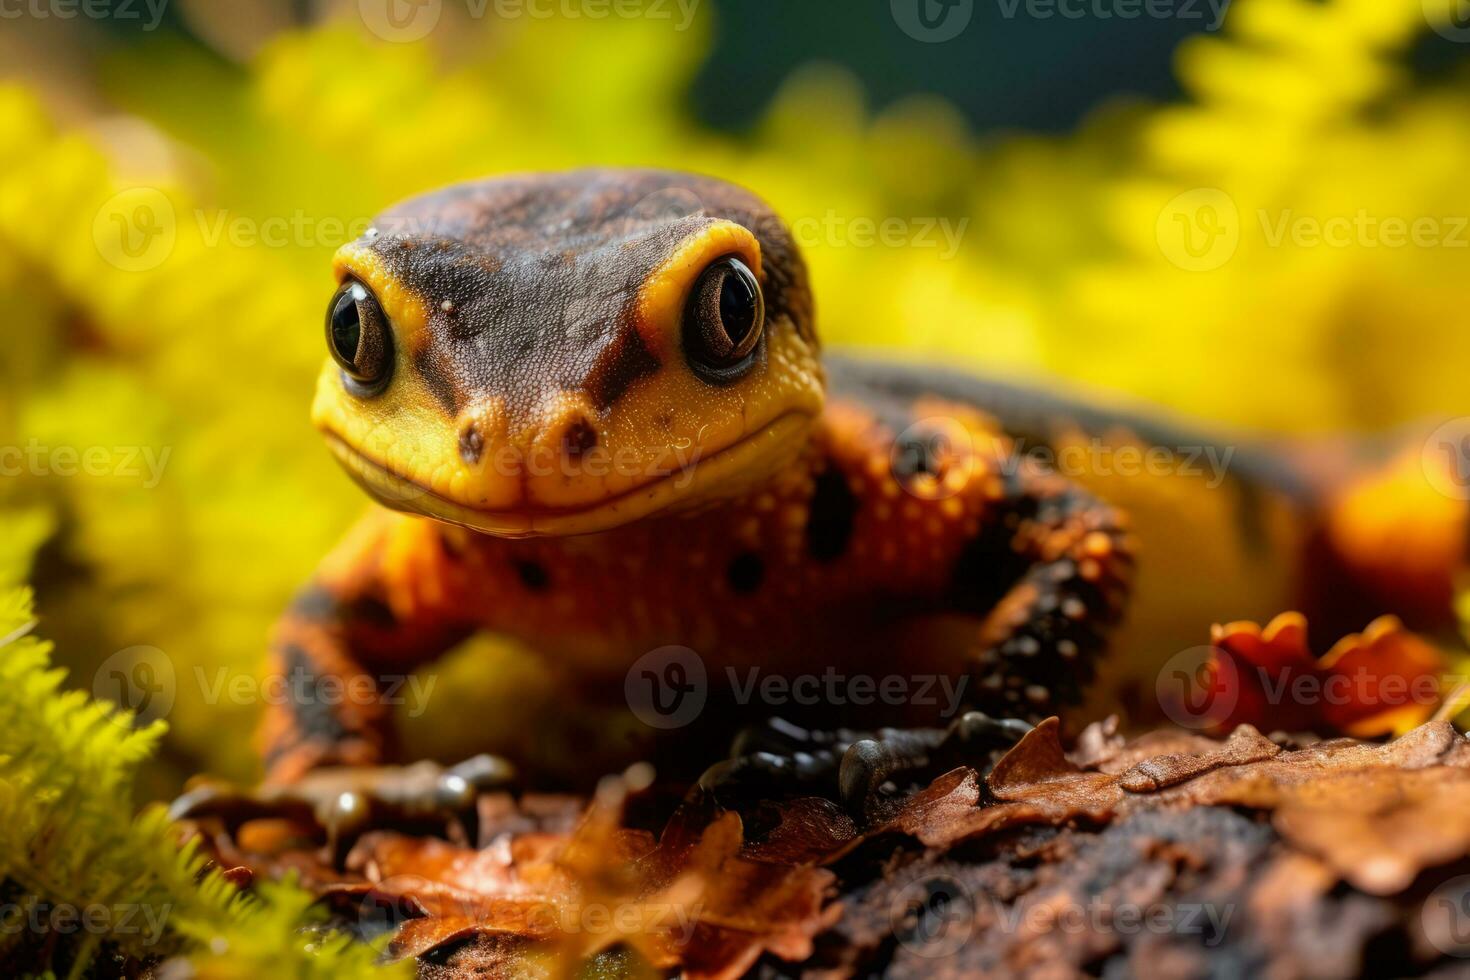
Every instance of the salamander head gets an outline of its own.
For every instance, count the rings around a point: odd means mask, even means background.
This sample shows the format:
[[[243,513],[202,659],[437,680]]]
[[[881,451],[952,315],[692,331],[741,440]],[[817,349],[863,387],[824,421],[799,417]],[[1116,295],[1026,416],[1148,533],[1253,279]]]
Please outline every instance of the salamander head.
[[[805,268],[786,228],[761,201],[740,188],[709,178],[645,170],[589,170],[488,180],[462,185],[407,201],[381,216],[366,235],[340,249],[334,264],[339,285],[327,312],[328,359],[319,381],[312,417],[349,473],[384,504],[499,535],[572,534],[604,530],[670,508],[695,506],[744,492],[796,456],[823,404],[823,383]]]

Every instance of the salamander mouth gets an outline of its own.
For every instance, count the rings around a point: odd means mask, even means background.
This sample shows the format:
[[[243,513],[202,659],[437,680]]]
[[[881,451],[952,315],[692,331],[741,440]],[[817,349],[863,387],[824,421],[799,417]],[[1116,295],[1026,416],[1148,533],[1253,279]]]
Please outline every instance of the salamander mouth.
[[[501,537],[525,537],[581,534],[610,529],[668,508],[688,498],[702,496],[701,489],[726,482],[739,486],[750,454],[763,452],[758,443],[799,445],[794,436],[811,423],[813,415],[790,410],[737,441],[703,458],[696,458],[633,487],[585,505],[569,507],[525,507],[493,510],[476,508],[448,498],[359,451],[334,430],[322,430],[331,451],[350,477],[376,500],[389,508],[421,515]]]

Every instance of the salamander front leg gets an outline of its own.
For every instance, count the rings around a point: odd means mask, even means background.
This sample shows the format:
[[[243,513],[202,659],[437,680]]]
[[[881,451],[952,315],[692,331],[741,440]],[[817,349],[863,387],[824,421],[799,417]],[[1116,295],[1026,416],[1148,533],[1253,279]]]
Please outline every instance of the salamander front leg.
[[[827,732],[806,730],[778,718],[744,731],[735,739],[730,758],[709,768],[701,778],[696,791],[720,798],[777,799],[807,794],[839,799],[858,817],[870,815],[885,789],[916,786],[948,769],[968,764],[984,772],[1031,727],[1022,721],[993,719],[973,710],[960,716],[947,728],[882,728],[870,733],[843,729]]]
[[[438,657],[470,632],[446,588],[428,588],[444,570],[434,564],[438,543],[431,526],[384,513],[371,516],[330,556],[311,585],[303,590],[272,634],[268,688],[280,695],[269,699],[262,735],[267,780],[257,791],[242,792],[215,785],[185,795],[178,804],[180,815],[227,814],[241,820],[270,811],[288,812],[321,828],[336,855],[364,829],[377,825],[443,827],[453,824],[474,840],[474,800],[480,792],[512,786],[515,772],[509,763],[486,755],[446,770],[427,762],[403,767],[382,765],[394,757],[393,707],[415,686],[408,683],[411,672]],[[397,564],[406,553],[417,557],[413,567]]]
[[[1127,595],[1132,564],[1130,541],[1118,512],[1060,476],[1028,460],[1017,459],[1010,464],[1009,497],[993,521],[981,531],[957,575],[956,605],[984,617],[970,668],[976,684],[971,703],[994,714],[1024,718],[1033,723],[1079,701],[1092,678],[1108,632],[1121,615]]]
[[[392,707],[406,689],[409,671],[438,655],[464,633],[460,630],[401,622],[374,590],[346,591],[330,583],[318,582],[303,592],[273,632],[268,672],[270,697],[263,733],[267,782],[292,783],[314,769],[329,766],[375,766],[393,756]]]

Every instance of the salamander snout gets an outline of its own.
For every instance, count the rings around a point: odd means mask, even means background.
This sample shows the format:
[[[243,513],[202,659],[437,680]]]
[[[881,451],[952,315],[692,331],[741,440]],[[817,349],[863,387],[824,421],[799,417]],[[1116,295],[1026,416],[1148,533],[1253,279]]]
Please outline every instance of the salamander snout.
[[[600,419],[584,397],[560,394],[530,420],[517,425],[510,419],[501,400],[479,402],[462,412],[458,421],[458,453],[464,464],[473,470],[492,458],[502,468],[518,472],[538,459],[544,463],[578,461],[596,451],[601,444]]]

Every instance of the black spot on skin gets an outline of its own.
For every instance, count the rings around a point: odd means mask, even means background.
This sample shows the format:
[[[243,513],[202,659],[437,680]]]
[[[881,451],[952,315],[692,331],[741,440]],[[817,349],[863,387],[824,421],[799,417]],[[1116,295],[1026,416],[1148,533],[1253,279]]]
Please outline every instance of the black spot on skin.
[[[1015,520],[1003,518],[987,527],[964,546],[952,574],[952,584],[958,604],[976,614],[986,614],[1021,580],[1031,563],[1010,546],[1016,531]]]
[[[843,473],[831,466],[816,478],[814,493],[810,503],[810,516],[806,531],[808,552],[816,561],[827,562],[835,560],[845,552],[851,540],[858,504]]]
[[[523,586],[529,591],[539,593],[546,591],[550,584],[548,574],[543,566],[533,561],[519,560],[514,563],[515,570]]]
[[[320,685],[320,674],[309,653],[297,644],[286,644],[282,650],[284,679],[291,699],[291,711],[301,740],[319,740],[331,743],[339,742],[349,733],[332,709],[333,698],[325,697]]]
[[[290,607],[291,615],[313,623],[352,625],[363,625],[378,629],[388,630],[398,627],[397,619],[389,607],[381,600],[372,596],[360,596],[347,600],[339,598],[326,589],[319,587],[310,587],[299,594]]]
[[[952,573],[951,580],[956,600],[964,608],[979,615],[987,613],[1022,579],[1032,562],[1013,548],[1012,544],[1021,521],[1037,516],[1038,502],[1025,494],[1018,477],[1013,474],[1007,477],[1004,497],[996,514],[963,548]]]
[[[352,622],[367,625],[378,629],[389,630],[396,628],[399,624],[397,618],[386,603],[374,596],[359,596],[347,604],[346,612]]]
[[[484,447],[484,439],[477,425],[472,422],[465,426],[459,437],[459,454],[467,465],[477,465],[482,456]]]
[[[727,579],[732,590],[738,594],[751,594],[759,588],[764,578],[765,571],[763,562],[758,555],[751,553],[743,553],[733,560],[727,570]]]

